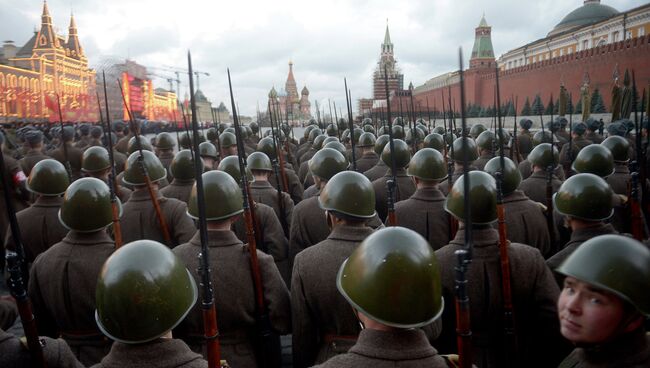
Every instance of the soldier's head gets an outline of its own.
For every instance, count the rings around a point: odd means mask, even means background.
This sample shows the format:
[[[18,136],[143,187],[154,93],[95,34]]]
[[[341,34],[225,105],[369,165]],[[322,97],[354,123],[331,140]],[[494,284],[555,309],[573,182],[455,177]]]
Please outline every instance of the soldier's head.
[[[489,227],[497,220],[496,201],[496,183],[494,179],[490,174],[480,171],[471,171],[457,179],[448,195],[444,206],[445,210],[457,219],[461,223],[475,227]],[[465,196],[464,190],[466,181],[466,176],[469,176],[469,195],[468,204],[470,208],[470,218],[466,219]]]
[[[91,138],[98,140],[102,137],[103,131],[102,127],[101,126],[97,126],[95,125],[96,126],[92,126],[90,130],[90,134]]]
[[[556,168],[559,163],[559,153],[556,147],[549,143],[541,143],[534,148],[529,154],[527,159],[531,164],[535,172],[547,170],[549,167]]]
[[[487,130],[487,129],[484,124],[479,123],[472,125],[472,127],[470,129],[470,135],[473,139],[477,139],[477,136],[478,138],[480,134]]]
[[[476,144],[479,150],[479,153],[483,155],[486,154],[494,153],[496,148],[499,143],[499,138],[491,131],[487,130],[480,133],[476,139]]]
[[[110,339],[126,344],[143,344],[161,337],[171,337],[171,330],[183,320],[195,304],[198,296],[197,286],[192,276],[183,263],[168,247],[152,240],[139,240],[124,245],[114,252],[103,265],[98,278],[95,295],[96,307],[95,318],[98,328]]]
[[[585,173],[574,175],[565,181],[560,187],[553,197],[553,206],[558,213],[564,215],[568,224],[573,230],[596,225],[610,218],[614,212],[613,205],[614,193],[608,183],[600,177],[593,174]]]
[[[107,181],[109,172],[111,168],[110,156],[108,152],[104,147],[98,146],[93,146],[85,150],[82,156],[82,172],[88,176],[95,177],[102,180]]]
[[[603,178],[606,178],[615,172],[614,161],[612,153],[606,146],[599,144],[592,144],[583,148],[576,157],[572,165],[572,170],[578,173],[589,173],[597,175]]]
[[[156,153],[159,154],[165,152],[172,152],[176,144],[175,140],[172,135],[166,132],[161,132],[155,137],[154,145],[156,149]]]
[[[347,170],[349,163],[348,159],[340,152],[332,148],[323,148],[317,152],[308,162],[308,167],[311,174],[317,187],[321,189],[333,176],[342,171]]]
[[[137,151],[141,148],[143,150],[149,151],[153,152],[153,146],[144,136],[140,135],[138,136],[139,140],[139,146],[135,136],[131,137],[128,142],[127,150],[127,154],[131,154]]]
[[[247,166],[251,171],[253,175],[254,181],[268,181],[270,176],[273,171],[272,163],[270,159],[265,153],[261,152],[253,152],[247,159]]]
[[[533,124],[532,120],[531,120],[527,118],[523,118],[519,121],[519,125],[521,129],[527,131],[531,128]]]
[[[411,151],[406,142],[400,139],[394,139],[393,144],[395,152],[391,152],[391,147],[390,142],[387,142],[384,147],[381,156],[381,160],[390,168],[392,164],[391,162],[394,158],[395,165],[395,169],[401,169],[407,166],[411,158]]]
[[[121,121],[117,121],[113,123],[113,125],[112,130],[115,132],[118,137],[119,138],[123,137],[125,134],[126,125],[122,122]]]
[[[364,153],[368,152],[372,152],[374,150],[374,146],[376,142],[376,139],[373,133],[369,132],[364,132],[364,133],[360,135],[357,143],[356,144],[357,147],[361,148],[362,152]]]
[[[228,131],[224,131],[224,133],[220,134],[219,138],[221,150],[221,157],[224,157],[238,154],[237,146],[237,142],[235,134]]]
[[[40,161],[33,167],[25,185],[28,190],[36,195],[43,196],[60,196],[65,192],[69,185],[69,179],[67,171],[63,164],[56,160],[52,159],[46,159]]]
[[[462,165],[466,155],[467,159],[470,163],[474,161],[478,158],[478,148],[476,142],[472,139],[468,137],[462,137],[454,140],[452,144],[452,148],[449,152],[450,157],[458,167]],[[467,153],[465,156],[465,151]]]
[[[615,136],[610,136],[601,143],[605,147],[609,149],[612,154],[614,162],[617,164],[626,164],[629,160],[629,153],[630,145],[628,140],[623,137],[614,135]]]
[[[501,190],[504,197],[514,192],[518,188],[522,178],[517,166],[510,158],[506,157],[503,158],[503,168],[501,165],[501,158],[497,156],[488,161],[483,170],[493,176],[496,180],[498,172],[501,177]]]
[[[113,222],[113,216],[110,192],[108,185],[97,178],[80,178],[68,186],[63,198],[63,202],[59,211],[59,219],[62,225],[72,231],[88,233],[102,231]],[[120,217],[122,212],[122,206],[117,198],[119,210],[118,210]]]
[[[423,147],[435,149],[441,153],[443,152],[445,148],[445,144],[443,136],[437,133],[430,133],[424,138],[423,143]]]
[[[79,133],[81,136],[82,137],[86,137],[89,135],[90,131],[90,127],[88,124],[84,123],[79,125]]]
[[[585,123],[579,122],[581,123],[574,124],[572,128],[572,134],[574,138],[582,137],[586,131],[587,130],[587,126]]]
[[[364,328],[386,330],[418,328],[429,324],[440,318],[444,306],[439,265],[434,251],[425,239],[414,231],[400,227],[389,227],[380,230],[367,237],[342,264],[337,275],[337,288],[355,311]]]
[[[230,175],[235,181],[237,183],[241,184],[241,171],[239,157],[240,156],[232,155],[222,159],[219,163],[217,170],[222,171]],[[246,166],[246,179],[249,183],[253,181],[253,177],[250,169]]]
[[[431,148],[423,148],[417,152],[411,159],[407,171],[407,175],[409,175],[415,183],[417,188],[434,187],[441,181],[447,178],[447,167],[444,158],[440,152]]]
[[[580,245],[555,271],[565,276],[564,285],[557,304],[562,336],[575,344],[585,347],[601,345],[615,341],[624,335],[637,331],[643,334],[644,326],[644,319],[650,316],[650,297],[647,291],[650,286],[650,250],[634,239],[617,235],[603,235],[589,240]]]
[[[326,211],[328,223],[331,228],[340,224],[344,224],[356,226],[364,226],[367,220],[375,216],[375,193],[372,184],[369,179],[359,173],[351,171],[342,171],[330,178],[322,189],[318,198],[320,207]]]
[[[217,153],[217,148],[211,142],[207,141],[199,144],[199,153],[204,165],[205,170],[212,170],[217,159],[218,154]]]
[[[24,135],[24,139],[30,149],[35,150],[37,150],[42,149],[43,145],[43,134],[41,131],[37,130],[28,130]]]
[[[206,206],[206,218],[209,228],[221,230],[229,230],[231,225],[243,211],[243,197],[238,181],[225,171],[213,170],[202,174],[204,198]],[[188,204],[188,215],[198,221],[199,215],[197,189],[196,184],[193,187]]]
[[[195,169],[192,152],[189,150],[182,150],[177,152],[170,164],[169,170],[171,174],[175,181],[184,182],[189,182],[194,181],[195,177]]]
[[[139,151],[130,154],[125,164],[124,175],[122,179],[125,184],[133,186],[137,190],[141,190],[146,189],[146,180],[142,170],[141,163],[146,169],[149,179],[154,187],[157,188],[159,181],[165,179],[167,174],[164,167],[158,158],[152,151],[142,150],[142,160]]]

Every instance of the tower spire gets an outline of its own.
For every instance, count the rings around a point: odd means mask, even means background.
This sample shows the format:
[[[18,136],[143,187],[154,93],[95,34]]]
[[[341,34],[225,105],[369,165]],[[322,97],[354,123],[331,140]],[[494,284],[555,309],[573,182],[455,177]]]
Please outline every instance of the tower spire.
[[[59,41],[54,32],[53,28],[52,21],[47,4],[47,1],[44,1],[43,4],[42,20],[40,29],[38,32],[35,43],[33,49],[45,49],[56,48],[60,47]]]
[[[69,28],[68,39],[66,43],[66,47],[70,52],[70,56],[75,58],[79,58],[83,56],[83,50],[80,44],[79,38],[78,37],[77,28],[74,16],[72,12],[71,13]]]
[[[495,60],[493,48],[491,40],[491,26],[489,26],[485,18],[485,14],[483,14],[479,23],[478,27],[475,28],[475,39],[470,60],[470,68],[493,68],[494,66]]]

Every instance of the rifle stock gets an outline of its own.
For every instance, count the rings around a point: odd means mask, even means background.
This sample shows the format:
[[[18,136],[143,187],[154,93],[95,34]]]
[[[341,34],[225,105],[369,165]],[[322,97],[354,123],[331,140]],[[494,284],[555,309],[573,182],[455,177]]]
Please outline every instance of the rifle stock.
[[[397,184],[395,169],[394,146],[394,141],[392,127],[390,101],[387,70],[386,66],[384,66],[384,77],[386,98],[388,127],[390,155],[390,161],[391,179],[386,182],[387,190],[387,194],[388,222],[389,226],[397,226],[397,221],[395,213],[394,202],[395,189]]]

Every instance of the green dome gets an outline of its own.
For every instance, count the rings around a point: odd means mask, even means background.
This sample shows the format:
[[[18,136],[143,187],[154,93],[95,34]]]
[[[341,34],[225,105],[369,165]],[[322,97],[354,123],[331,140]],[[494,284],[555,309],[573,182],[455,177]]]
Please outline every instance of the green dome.
[[[620,12],[610,6],[601,4],[599,0],[585,0],[584,5],[571,12],[563,18],[561,22],[557,24],[554,28],[547,36],[551,36],[576,27],[592,24],[609,18],[618,14]]]

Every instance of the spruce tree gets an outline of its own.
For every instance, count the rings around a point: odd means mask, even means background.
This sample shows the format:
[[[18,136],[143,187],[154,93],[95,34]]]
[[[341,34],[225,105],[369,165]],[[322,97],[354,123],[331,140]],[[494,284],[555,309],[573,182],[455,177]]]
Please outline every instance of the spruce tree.
[[[531,106],[529,98],[527,97],[523,107],[520,114],[522,116],[530,116],[532,111],[531,108]]]
[[[534,100],[532,106],[532,110],[533,114],[538,115],[542,114],[544,111],[544,105],[541,99],[540,95],[537,95]]]
[[[578,99],[578,101],[575,107],[575,114],[581,114],[582,112],[582,99]]]
[[[597,88],[593,92],[591,104],[591,109],[592,113],[605,113],[606,111],[606,107],[605,107],[602,95]]]

